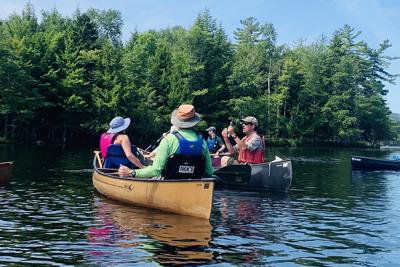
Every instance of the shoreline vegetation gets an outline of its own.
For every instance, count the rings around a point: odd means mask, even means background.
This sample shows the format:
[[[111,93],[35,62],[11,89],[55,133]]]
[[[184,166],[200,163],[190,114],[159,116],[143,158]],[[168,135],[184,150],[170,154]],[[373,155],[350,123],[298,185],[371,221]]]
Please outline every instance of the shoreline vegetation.
[[[122,19],[120,11],[90,9],[83,11],[78,9],[70,16],[63,16],[56,9],[45,11],[38,17],[29,1],[21,14],[14,14],[0,20],[0,143],[78,143],[96,139],[115,115],[130,117],[132,121],[129,134],[135,144],[149,144],[170,127],[169,119],[171,111],[183,103],[192,103],[203,118],[197,129],[203,131],[212,125],[220,131],[230,123],[249,115],[257,117],[261,131],[270,146],[322,146],[377,147],[381,144],[400,144],[400,116],[391,113],[384,99],[387,93],[384,83],[394,83],[398,75],[387,72],[390,61],[398,59],[385,56],[385,50],[391,46],[387,39],[374,49],[361,39],[362,33],[348,25],[344,25],[329,37],[323,36],[313,41],[299,40],[290,45],[277,43],[277,32],[272,23],[263,23],[252,17],[240,20],[241,25],[234,33],[234,40],[230,40],[220,23],[206,10],[200,12],[188,29],[179,26],[142,32],[133,31],[128,41],[122,42]]]
[[[400,143],[395,141],[387,142],[382,142],[377,144],[373,144],[366,142],[361,142],[343,143],[331,141],[329,142],[309,142],[305,141],[281,139],[277,140],[271,140],[267,143],[267,147],[323,147],[330,148],[328,147],[345,148],[376,148],[378,149],[382,147],[400,147]],[[72,145],[72,143],[52,142],[48,142],[41,140],[36,141],[35,143],[29,142],[6,140],[0,137],[0,145],[23,145],[50,146],[57,146],[61,145],[64,146],[67,144]],[[145,147],[149,144],[154,142],[151,140],[147,140],[145,143],[139,144],[139,147]],[[94,139],[88,142],[93,145],[97,145],[97,137],[93,136]],[[82,142],[82,143],[89,144],[86,142]],[[79,145],[80,143],[75,144]]]

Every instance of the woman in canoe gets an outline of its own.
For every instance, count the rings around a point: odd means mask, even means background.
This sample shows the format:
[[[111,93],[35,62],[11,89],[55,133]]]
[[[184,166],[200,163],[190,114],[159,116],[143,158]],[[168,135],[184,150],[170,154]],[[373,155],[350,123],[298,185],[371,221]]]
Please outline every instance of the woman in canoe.
[[[128,136],[125,132],[129,126],[131,121],[130,118],[123,118],[118,116],[110,121],[110,127],[107,132],[102,134],[100,140],[100,148],[102,156],[105,162],[104,167],[109,168],[117,168],[121,165],[129,166],[131,168],[144,168],[144,166],[141,162],[135,155],[136,151],[136,147],[132,146],[132,145]]]

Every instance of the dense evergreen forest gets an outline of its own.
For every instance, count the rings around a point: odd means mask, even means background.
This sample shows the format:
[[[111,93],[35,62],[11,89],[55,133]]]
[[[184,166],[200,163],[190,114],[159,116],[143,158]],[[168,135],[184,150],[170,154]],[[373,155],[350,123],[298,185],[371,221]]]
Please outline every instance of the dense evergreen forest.
[[[123,23],[120,12],[113,10],[78,10],[70,17],[62,16],[57,10],[43,11],[39,19],[35,14],[33,6],[28,3],[21,14],[14,14],[0,21],[0,116],[2,140],[33,142],[40,140],[47,142],[75,142],[99,135],[107,127],[110,120],[117,115],[131,118],[130,135],[139,143],[148,143],[170,127],[169,119],[172,110],[182,103],[193,103],[204,119],[199,126],[203,131],[209,124],[219,128],[243,116],[252,115],[257,117],[269,143],[278,144],[350,144],[361,143],[376,144],[381,140],[394,139],[400,126],[389,118],[390,112],[383,97],[387,94],[384,82],[393,82],[397,76],[387,72],[388,65],[392,59],[384,54],[390,43],[385,39],[377,49],[360,40],[362,34],[347,24],[335,31],[331,37],[322,37],[312,43],[301,41],[291,45],[277,43],[277,32],[272,24],[260,22],[252,17],[241,20],[241,26],[234,33],[235,39],[231,42],[219,22],[206,10],[200,13],[188,29],[178,26],[161,30],[152,30],[141,33],[133,30],[128,42],[122,42],[121,31]]]

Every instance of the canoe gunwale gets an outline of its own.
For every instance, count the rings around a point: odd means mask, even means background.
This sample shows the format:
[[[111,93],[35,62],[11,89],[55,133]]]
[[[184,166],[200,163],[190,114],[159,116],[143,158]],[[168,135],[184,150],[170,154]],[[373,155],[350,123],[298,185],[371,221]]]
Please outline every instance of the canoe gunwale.
[[[399,171],[400,169],[400,160],[382,159],[372,158],[368,157],[358,156],[351,156],[351,161],[352,171],[386,171],[384,170],[391,171]]]
[[[265,191],[288,192],[291,186],[292,180],[292,165],[291,160],[283,160],[268,162],[257,164],[246,164],[230,165],[220,168],[214,168],[214,176],[218,177],[216,181],[216,185],[222,187],[242,190]]]
[[[109,173],[103,171],[101,170],[113,171],[114,173],[119,169],[112,169],[98,168],[96,162],[96,156],[93,161],[93,166],[95,171],[99,174],[105,176],[109,178],[120,180],[125,180],[143,182],[155,183],[166,182],[164,183],[171,182],[213,182],[217,179],[210,177],[209,177],[198,179],[170,179],[166,180],[164,179],[144,178],[137,178],[129,176],[120,176],[115,174]]]
[[[393,163],[397,165],[400,165],[400,161],[398,160],[384,159],[380,159],[368,157],[358,156],[351,156],[352,162],[353,160],[353,158],[362,159],[364,159],[372,161],[379,163],[385,163],[385,162],[389,163]]]
[[[291,160],[278,160],[280,161],[275,161],[259,163],[255,164],[247,163],[231,165],[226,166],[222,167],[214,167],[214,171],[217,171],[223,168],[230,166],[241,166],[260,167],[270,165],[272,163],[280,163],[291,162]]]

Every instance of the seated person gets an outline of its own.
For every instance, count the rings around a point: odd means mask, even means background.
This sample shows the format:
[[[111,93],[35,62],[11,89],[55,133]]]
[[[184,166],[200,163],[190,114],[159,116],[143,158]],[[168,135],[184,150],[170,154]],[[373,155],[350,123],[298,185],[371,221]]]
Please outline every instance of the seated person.
[[[224,156],[221,160],[221,166],[223,167],[229,165],[247,163],[256,164],[265,162],[264,157],[265,150],[265,146],[264,139],[259,135],[257,133],[258,122],[256,118],[251,116],[249,116],[241,120],[242,127],[243,133],[246,135],[241,139],[237,136],[233,127],[231,126],[223,130],[222,135],[228,150],[231,155],[238,153],[238,160],[236,160],[232,157]],[[235,139],[236,145],[234,146],[229,142],[228,133]]]
[[[216,128],[212,126],[207,129],[209,136],[207,140],[208,147],[211,154],[216,154],[220,153],[224,151],[226,147],[223,141],[220,137],[216,135]]]
[[[118,171],[120,176],[129,176],[141,178],[164,177],[168,179],[169,176],[175,179],[200,178],[205,176],[210,178],[213,173],[213,170],[207,144],[203,137],[197,133],[192,129],[200,120],[200,115],[196,113],[193,105],[185,104],[180,106],[172,112],[171,118],[171,122],[178,130],[165,136],[161,141],[156,154],[152,165],[140,170],[133,170],[125,166],[121,166]],[[190,168],[181,168],[179,160],[187,161]]]
[[[138,151],[132,151],[132,146],[129,138],[125,131],[130,124],[130,118],[123,118],[118,116],[113,119],[110,123],[110,127],[107,132],[102,134],[100,140],[100,148],[104,163],[104,168],[118,168],[120,164],[124,165],[128,165],[132,168],[143,168],[144,166],[140,161],[133,153]]]

